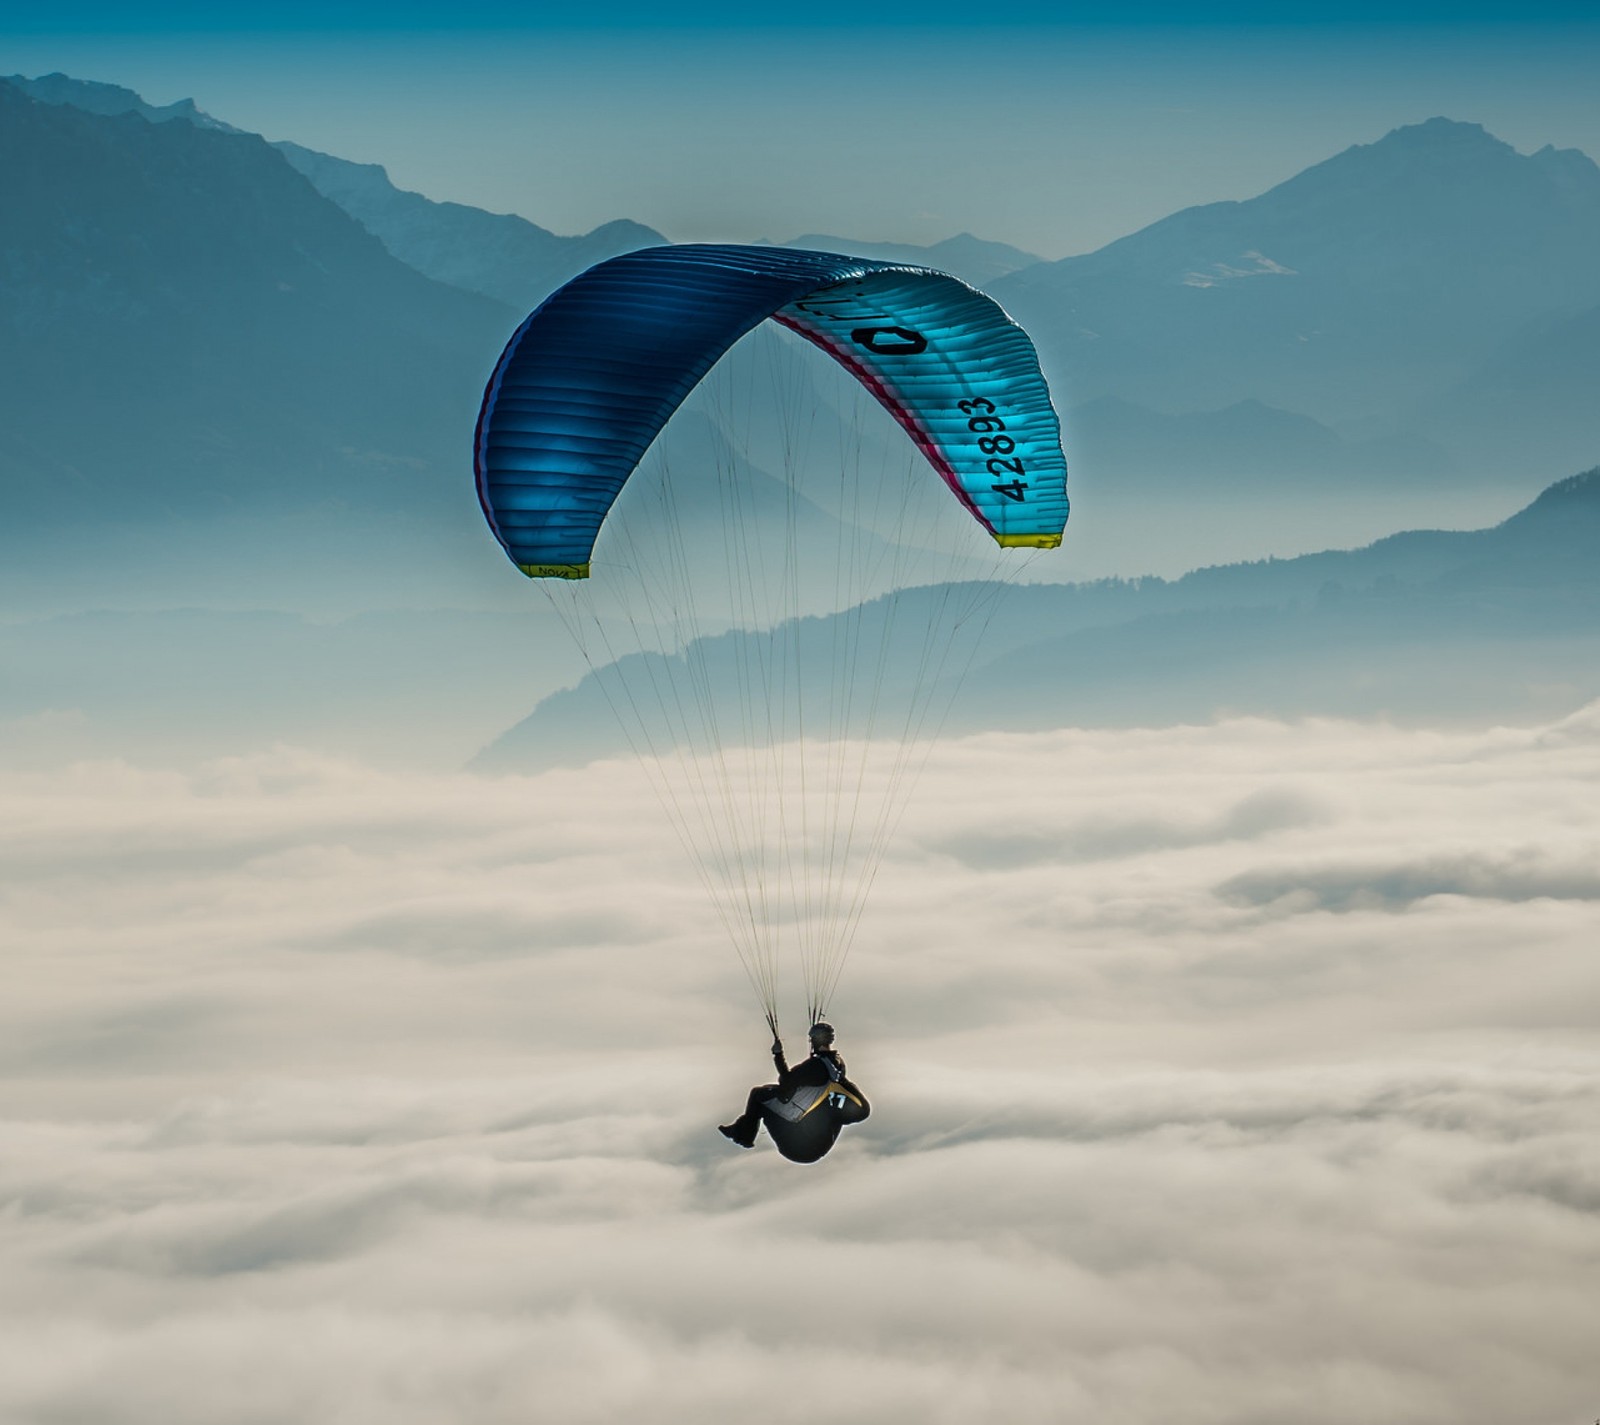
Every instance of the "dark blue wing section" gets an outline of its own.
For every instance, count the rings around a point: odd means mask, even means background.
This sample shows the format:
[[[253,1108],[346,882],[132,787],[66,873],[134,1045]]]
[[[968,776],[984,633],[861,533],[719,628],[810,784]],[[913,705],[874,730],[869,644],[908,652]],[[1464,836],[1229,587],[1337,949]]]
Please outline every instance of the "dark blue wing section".
[[[904,427],[966,508],[1002,545],[1059,545],[1067,510],[1060,430],[1031,343],[992,300],[943,273],[833,254],[767,247],[684,245],[641,250],[600,263],[555,293],[514,333],[487,387],[474,446],[478,491],[487,520],[514,563],[533,577],[586,578],[597,533],[620,489],[668,418],[732,343],[769,316],[802,334],[852,371]]]

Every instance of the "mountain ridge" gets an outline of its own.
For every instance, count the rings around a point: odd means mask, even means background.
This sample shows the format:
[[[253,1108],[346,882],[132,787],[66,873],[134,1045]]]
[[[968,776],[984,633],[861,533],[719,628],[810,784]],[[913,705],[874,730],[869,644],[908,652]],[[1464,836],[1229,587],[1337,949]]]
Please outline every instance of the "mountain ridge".
[[[666,239],[652,229],[624,219],[610,221],[581,236],[560,236],[515,214],[495,214],[461,204],[436,201],[393,185],[382,165],[354,163],[285,141],[274,145],[315,187],[374,233],[397,258],[435,280],[494,299],[516,309],[530,310],[552,291],[595,263],[637,248],[666,243]]]
[[[149,106],[137,92],[119,85],[98,81],[79,80],[58,71],[31,79],[18,73],[0,78],[35,99],[53,105],[73,107],[108,117],[132,112],[154,124],[178,120],[228,133],[240,134],[246,131],[230,125],[199,109],[193,98],[184,98],[164,106]]]
[[[1600,471],[1598,467],[1556,482],[1516,514],[1485,530],[1406,530],[1358,548],[1199,569],[1179,579],[1106,580],[1084,585],[1029,585],[1012,588],[948,727],[955,734],[988,728],[1043,729],[1067,720],[1162,716],[1180,720],[1249,711],[1292,717],[1320,713],[1371,715],[1426,706],[1433,716],[1455,696],[1468,714],[1527,711],[1536,697],[1549,697],[1550,647],[1572,645],[1572,699],[1600,696],[1600,571]],[[525,770],[616,754],[623,744],[609,723],[596,674],[550,697],[481,751],[472,766],[489,772]],[[901,602],[937,607],[946,596],[937,586],[896,595]],[[1502,685],[1474,648],[1494,648],[1508,670]],[[836,616],[862,622],[859,609]]]
[[[482,367],[515,317],[493,301],[431,281],[391,256],[377,239],[320,194],[259,136],[184,122],[152,123],[132,111],[106,115],[40,101],[0,81],[0,164],[10,199],[0,211],[0,471],[12,513],[71,522],[271,504],[346,501],[438,508],[434,469],[458,461],[458,426],[470,423]]]

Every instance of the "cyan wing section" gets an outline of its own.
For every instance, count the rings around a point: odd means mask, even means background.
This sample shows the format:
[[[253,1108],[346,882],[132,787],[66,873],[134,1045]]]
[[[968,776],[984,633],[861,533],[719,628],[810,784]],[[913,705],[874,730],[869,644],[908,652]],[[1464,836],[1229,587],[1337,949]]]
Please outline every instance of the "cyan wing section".
[[[814,342],[855,373],[908,432],[964,505],[1003,545],[1049,547],[1059,545],[1069,510],[1059,423],[1031,341],[994,301],[951,276],[925,271],[879,269],[807,294],[776,313],[774,318]]]

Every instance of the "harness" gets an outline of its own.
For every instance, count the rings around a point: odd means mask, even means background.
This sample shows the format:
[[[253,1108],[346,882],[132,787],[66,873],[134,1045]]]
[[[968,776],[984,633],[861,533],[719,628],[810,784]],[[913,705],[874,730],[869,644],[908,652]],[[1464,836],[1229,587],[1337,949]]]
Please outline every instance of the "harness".
[[[827,1101],[834,1109],[843,1109],[851,1103],[864,1108],[862,1100],[841,1083],[843,1076],[835,1059],[829,1057],[821,1059],[829,1075],[829,1083],[824,1085],[800,1085],[785,1095],[776,1095],[762,1102],[763,1109],[788,1122],[798,1122]]]

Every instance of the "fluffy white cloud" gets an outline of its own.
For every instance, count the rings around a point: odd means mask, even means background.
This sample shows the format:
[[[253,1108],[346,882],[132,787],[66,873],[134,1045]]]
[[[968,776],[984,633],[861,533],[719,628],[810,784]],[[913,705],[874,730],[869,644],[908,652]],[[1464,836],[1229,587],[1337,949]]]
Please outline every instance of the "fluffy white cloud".
[[[982,737],[940,747],[883,872],[835,1017],[875,1115],[813,1169],[730,1148],[713,1132],[764,1070],[764,1036],[740,970],[632,768],[619,763],[525,779],[400,776],[281,749],[180,775],[106,763],[0,783],[0,922],[9,986],[0,1003],[0,1419],[34,1425],[660,1421],[1017,1422],[1494,1425],[1593,1418],[1600,1221],[1600,982],[1595,975],[1600,706],[1550,728],[1444,732],[1318,722]]]

